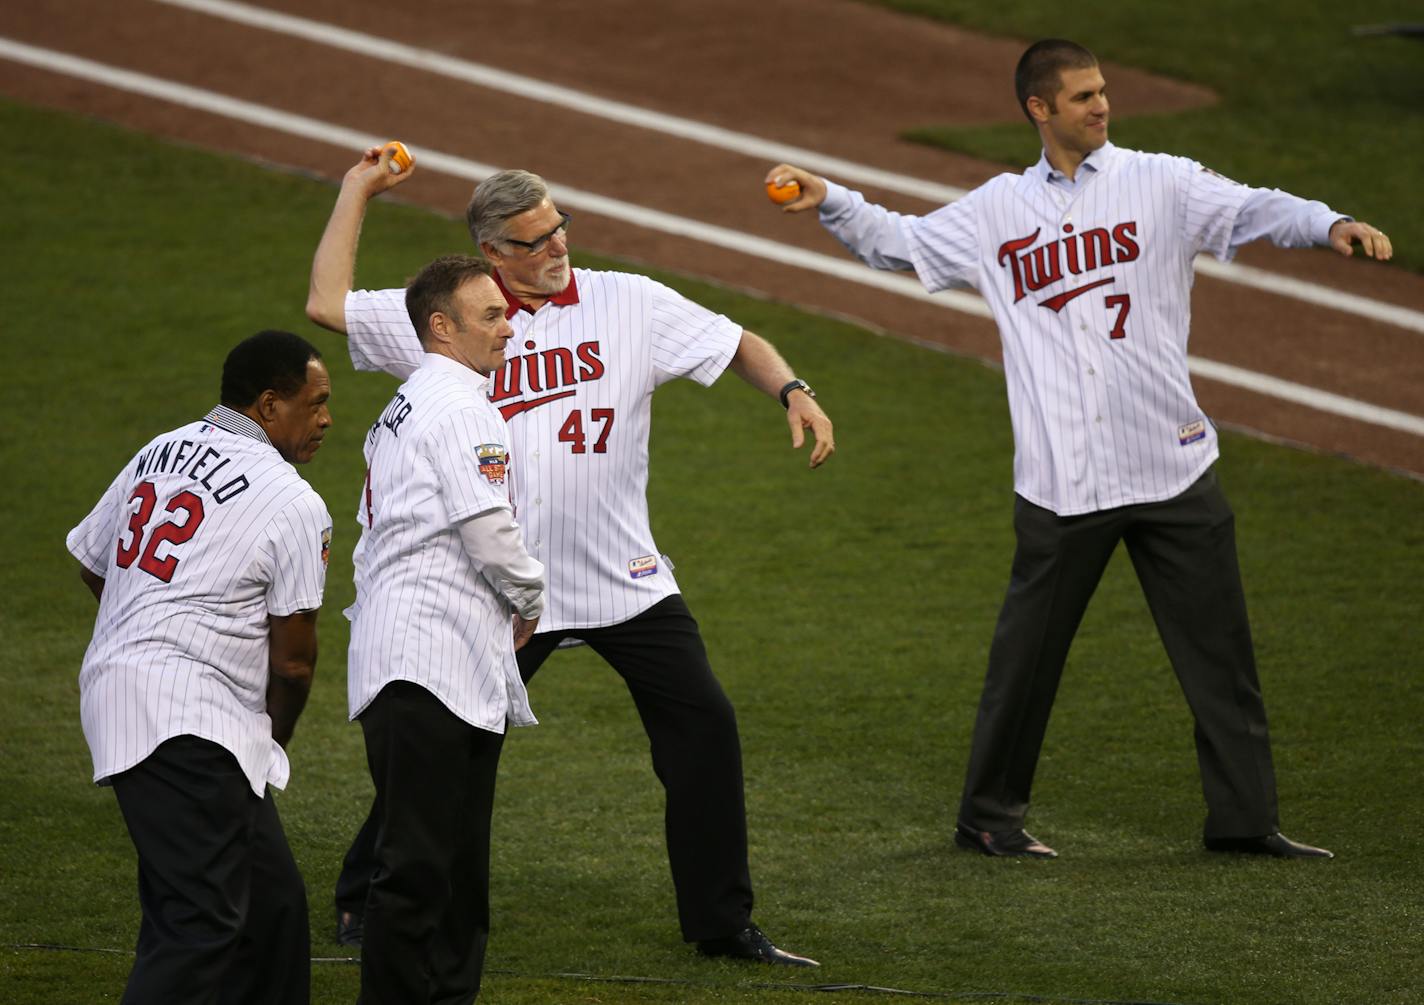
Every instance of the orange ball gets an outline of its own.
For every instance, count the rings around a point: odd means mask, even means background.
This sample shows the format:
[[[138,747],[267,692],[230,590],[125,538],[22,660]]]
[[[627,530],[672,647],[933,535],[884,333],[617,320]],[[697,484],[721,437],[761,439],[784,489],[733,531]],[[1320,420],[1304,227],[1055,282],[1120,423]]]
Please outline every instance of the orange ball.
[[[393,140],[386,143],[384,149],[392,150],[392,155],[389,166],[392,174],[399,174],[410,169],[413,163],[413,157],[407,147],[401,141]]]
[[[794,179],[783,185],[777,185],[774,181],[766,183],[766,191],[769,199],[775,204],[784,205],[796,200],[801,194],[801,186]]]

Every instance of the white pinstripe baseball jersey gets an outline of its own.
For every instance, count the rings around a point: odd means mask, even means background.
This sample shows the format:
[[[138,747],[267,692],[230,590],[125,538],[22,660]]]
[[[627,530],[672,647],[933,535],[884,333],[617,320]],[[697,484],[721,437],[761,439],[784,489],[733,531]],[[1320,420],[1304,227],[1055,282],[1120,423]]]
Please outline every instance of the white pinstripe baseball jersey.
[[[1084,160],[1073,183],[1052,171],[1045,158],[1021,175],[1002,174],[949,205],[921,218],[892,213],[831,182],[821,210],[822,224],[864,262],[880,269],[914,269],[928,291],[971,286],[984,296],[1000,329],[1015,445],[1014,482],[1018,495],[1064,516],[1171,498],[1191,484],[1218,457],[1217,434],[1195,399],[1187,367],[1193,258],[1202,251],[1229,260],[1235,247],[1263,235],[1286,247],[1328,242],[1329,226],[1341,217],[1322,204],[1234,183],[1185,158],[1127,150],[1107,144]]]
[[[98,782],[137,765],[167,738],[190,734],[218,743],[233,754],[259,797],[267,784],[283,789],[290,774],[287,755],[273,739],[266,704],[269,671],[269,618],[320,608],[332,525],[321,498],[271,444],[263,430],[243,413],[218,405],[205,418],[154,438],[125,466],[92,511],[67,537],[68,550],[89,570],[105,579],[94,632],[79,676],[82,723]]]
[[[684,376],[708,386],[725,370],[740,342],[742,327],[648,278],[632,274],[575,269],[568,289],[534,313],[518,308],[510,297],[510,361],[493,375],[491,399],[509,423],[513,462],[513,496],[528,548],[546,566],[548,605],[539,631],[606,626],[625,622],[678,590],[670,563],[659,552],[651,534],[646,497],[652,393],[662,382]],[[404,377],[417,364],[421,350],[405,309],[403,290],[353,291],[346,299],[346,321],[351,357],[357,370],[379,369]]]
[[[362,535],[358,547],[356,603],[346,612],[352,623],[348,662],[348,703],[353,720],[393,680],[409,681],[428,689],[458,717],[478,728],[503,733],[507,722],[527,726],[535,723],[514,657],[511,601],[500,595],[467,555],[457,526],[463,521],[496,509],[510,510],[508,430],[497,409],[487,400],[489,378],[442,355],[420,354],[418,368],[398,390],[366,437],[367,478],[357,509]]]

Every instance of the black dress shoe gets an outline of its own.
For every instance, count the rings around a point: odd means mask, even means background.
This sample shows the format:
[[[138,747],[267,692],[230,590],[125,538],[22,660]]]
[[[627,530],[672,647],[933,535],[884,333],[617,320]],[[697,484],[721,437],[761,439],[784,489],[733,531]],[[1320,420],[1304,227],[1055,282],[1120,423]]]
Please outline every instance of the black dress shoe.
[[[363,939],[363,919],[362,915],[352,912],[337,909],[336,916],[336,942],[342,945],[357,948],[361,947]]]
[[[815,960],[778,949],[754,923],[740,932],[725,938],[697,941],[697,950],[703,955],[711,957],[724,957],[778,965],[806,967],[816,967],[820,964]]]
[[[1325,849],[1294,842],[1278,832],[1267,835],[1244,838],[1203,838],[1206,850],[1217,852],[1230,852],[1271,856],[1279,858],[1334,858],[1333,853]]]
[[[1024,857],[1040,859],[1056,858],[1058,853],[1022,829],[998,832],[978,831],[961,824],[956,827],[954,841],[959,847],[978,851],[986,855],[996,857]]]

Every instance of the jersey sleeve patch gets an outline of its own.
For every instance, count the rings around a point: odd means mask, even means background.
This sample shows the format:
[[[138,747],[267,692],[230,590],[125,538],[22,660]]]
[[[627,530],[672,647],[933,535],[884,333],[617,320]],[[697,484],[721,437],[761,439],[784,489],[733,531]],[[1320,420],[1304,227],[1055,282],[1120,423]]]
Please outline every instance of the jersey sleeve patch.
[[[485,443],[474,447],[478,460],[478,472],[492,485],[503,485],[506,481],[509,459],[508,451],[503,445],[495,443]]]

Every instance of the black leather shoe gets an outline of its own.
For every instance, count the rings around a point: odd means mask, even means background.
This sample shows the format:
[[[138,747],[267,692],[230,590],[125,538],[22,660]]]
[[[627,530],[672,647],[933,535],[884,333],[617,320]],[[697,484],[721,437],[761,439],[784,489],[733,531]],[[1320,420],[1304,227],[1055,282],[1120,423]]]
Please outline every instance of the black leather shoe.
[[[363,919],[362,915],[338,909],[336,913],[336,942],[342,945],[357,948],[361,947],[363,939]]]
[[[1040,859],[1056,858],[1058,853],[1022,829],[998,832],[978,831],[961,824],[956,827],[954,841],[959,847],[980,852],[992,857],[1024,857]]]
[[[1298,843],[1287,838],[1278,832],[1267,835],[1245,838],[1204,838],[1204,847],[1210,851],[1263,855],[1281,858],[1334,858],[1333,853],[1325,849]]]
[[[730,937],[698,941],[697,952],[710,957],[724,957],[777,965],[805,967],[816,967],[820,964],[815,960],[778,949],[755,924],[750,924],[746,929]]]

